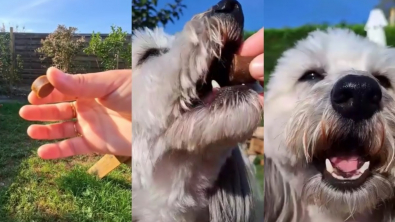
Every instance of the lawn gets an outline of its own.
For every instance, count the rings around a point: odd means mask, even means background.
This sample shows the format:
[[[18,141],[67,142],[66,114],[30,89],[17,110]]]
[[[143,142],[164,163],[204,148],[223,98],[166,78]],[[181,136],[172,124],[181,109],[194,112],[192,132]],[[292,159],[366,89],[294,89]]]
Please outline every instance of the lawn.
[[[18,112],[23,103],[4,103],[0,110],[0,222],[42,222],[46,221],[57,222],[116,222],[131,221],[131,169],[125,165],[110,173],[106,178],[99,180],[85,172],[101,157],[96,155],[75,157],[62,160],[43,160],[37,157],[36,150],[44,141],[31,140],[26,134],[26,129],[31,123],[23,120],[19,117]]]
[[[261,156],[258,156],[255,162],[256,172],[256,177],[258,181],[259,185],[259,189],[260,188],[262,193],[263,193],[264,183],[264,166],[260,165],[259,162],[262,158],[263,160],[263,155],[259,155]]]

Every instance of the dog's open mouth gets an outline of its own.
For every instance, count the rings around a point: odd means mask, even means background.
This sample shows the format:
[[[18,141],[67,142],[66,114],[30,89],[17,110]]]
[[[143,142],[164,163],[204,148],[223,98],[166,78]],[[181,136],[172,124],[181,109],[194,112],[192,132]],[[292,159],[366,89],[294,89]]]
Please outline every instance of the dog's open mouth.
[[[356,189],[363,185],[369,178],[373,174],[371,173],[379,167],[379,158],[369,152],[370,147],[368,147],[357,139],[353,138],[354,139],[341,140],[331,145],[329,149],[323,151],[320,155],[315,157],[312,164],[322,173],[323,179],[327,184],[337,189],[345,191]]]
[[[235,0],[222,0],[208,11],[200,15],[195,17],[195,21],[208,22],[205,26],[207,30],[205,32],[208,36],[207,53],[210,59],[207,73],[202,73],[201,78],[195,83],[196,97],[192,101],[188,101],[187,105],[189,109],[204,106],[224,105],[224,103],[230,103],[234,104],[242,100],[246,96],[249,89],[251,88],[256,91],[261,89],[255,88],[255,84],[244,83],[236,82],[233,73],[235,55],[238,51],[243,41],[243,35],[244,17],[240,3]]]
[[[196,86],[196,89],[199,97],[199,101],[195,101],[195,105],[200,104],[207,105],[211,105],[215,101],[219,100],[223,97],[225,93],[237,92],[249,89],[248,85],[240,84],[236,85],[231,83],[230,78],[230,70],[232,67],[232,57],[225,55],[226,54],[233,56],[236,51],[234,52],[230,52],[223,54],[224,56],[219,59],[215,58],[211,63],[209,71],[204,79],[199,80]]]

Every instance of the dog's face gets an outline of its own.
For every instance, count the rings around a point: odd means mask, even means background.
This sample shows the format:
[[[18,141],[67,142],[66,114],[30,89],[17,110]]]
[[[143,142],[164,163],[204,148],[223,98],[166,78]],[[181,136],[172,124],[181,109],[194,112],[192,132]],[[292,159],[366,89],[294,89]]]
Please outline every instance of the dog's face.
[[[265,151],[266,155],[278,160],[279,164],[299,167],[305,176],[303,183],[303,197],[311,204],[321,206],[334,212],[349,215],[367,210],[372,210],[381,202],[392,197],[393,193],[394,158],[395,114],[394,90],[395,84],[395,50],[380,46],[347,30],[341,29],[329,29],[325,31],[314,31],[305,39],[298,42],[295,47],[285,52],[280,59],[268,85],[268,90],[265,94],[265,139],[269,146]]]
[[[257,126],[261,118],[262,104],[259,103],[258,94],[246,85],[232,85],[229,77],[233,56],[238,50],[242,42],[243,27],[244,19],[241,5],[235,0],[223,0],[204,13],[196,15],[187,23],[182,31],[174,36],[168,36],[159,29],[153,30],[135,31],[132,43],[133,92],[138,92],[139,97],[133,95],[133,104],[136,108],[133,112],[133,128],[154,136],[163,138],[170,147],[194,149],[198,147],[205,147],[212,144],[234,145],[250,136]]]

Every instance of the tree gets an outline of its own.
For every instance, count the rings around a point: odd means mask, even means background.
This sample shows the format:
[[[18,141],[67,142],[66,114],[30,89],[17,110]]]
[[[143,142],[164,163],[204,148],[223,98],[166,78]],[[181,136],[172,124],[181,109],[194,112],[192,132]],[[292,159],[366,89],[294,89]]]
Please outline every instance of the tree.
[[[99,62],[103,65],[106,70],[118,69],[119,61],[125,61],[127,69],[131,67],[131,45],[127,38],[128,38],[127,32],[124,32],[121,27],[111,26],[112,31],[107,37],[103,39],[100,34],[93,32],[91,39],[88,46],[82,51],[88,55],[94,55],[98,58],[96,60],[98,68],[100,67]]]
[[[182,9],[187,7],[182,4],[182,0],[175,0],[175,3],[173,4],[168,3],[165,8],[158,10],[157,9],[158,0],[132,0],[132,29],[138,29],[146,27],[151,29],[161,24],[164,26],[170,22],[174,23],[174,18],[179,19],[182,14]]]
[[[68,28],[63,25],[58,25],[57,29],[52,33],[48,35],[45,39],[41,41],[42,46],[35,51],[41,54],[40,60],[44,60],[47,58],[51,58],[54,66],[60,69],[65,72],[72,73],[74,66],[74,60],[76,56],[80,53],[85,45],[85,41],[84,37],[76,38],[75,35],[77,28],[73,27]]]

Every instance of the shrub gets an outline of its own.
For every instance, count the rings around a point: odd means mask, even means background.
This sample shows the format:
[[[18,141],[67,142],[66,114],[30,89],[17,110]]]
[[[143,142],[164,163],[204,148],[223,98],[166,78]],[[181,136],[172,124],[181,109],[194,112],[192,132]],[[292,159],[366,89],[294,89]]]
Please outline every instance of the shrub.
[[[0,36],[0,69],[1,93],[8,94],[13,94],[13,87],[21,80],[20,75],[23,68],[23,62],[20,55],[12,55],[10,44],[11,40],[10,33],[6,32],[8,30],[4,24],[0,27],[0,32],[4,32]],[[20,31],[18,26],[14,27],[14,32],[24,32],[24,26]],[[12,56],[14,56],[14,64],[13,64]]]
[[[0,35],[0,69],[3,92],[7,94],[12,93],[12,86],[13,86],[20,81],[20,74],[23,69],[23,62],[20,55],[15,55],[15,65],[13,71],[12,68],[12,54],[10,48],[10,34],[8,33],[4,33],[6,34]]]
[[[100,34],[93,32],[88,48],[87,46],[83,51],[89,55],[94,55],[98,58],[96,60],[98,68],[101,67],[100,64],[103,65],[106,70],[117,69],[119,68],[119,62],[124,60],[126,68],[130,68],[131,64],[131,44],[127,38],[129,33],[122,31],[122,27],[111,26],[111,32],[107,37],[103,39]]]
[[[265,35],[264,39],[265,43],[265,82],[269,81],[269,76],[274,70],[276,64],[282,53],[286,50],[294,46],[297,41],[307,37],[308,33],[315,30],[320,29],[325,29],[329,27],[328,25],[306,25],[301,27],[293,28],[271,29],[265,29]],[[364,30],[364,25],[354,25],[340,24],[333,27],[338,27],[347,28],[362,36],[366,36],[366,32]],[[395,27],[386,27],[385,30],[387,41],[387,46],[395,46]]]
[[[45,39],[41,41],[42,46],[35,51],[41,55],[39,59],[44,60],[51,57],[53,65],[58,68],[65,72],[72,73],[76,70],[75,58],[82,50],[85,44],[85,40],[83,36],[78,39],[75,34],[78,28],[72,27],[67,28],[67,27],[63,25],[58,25],[57,29],[52,33],[48,35]]]

